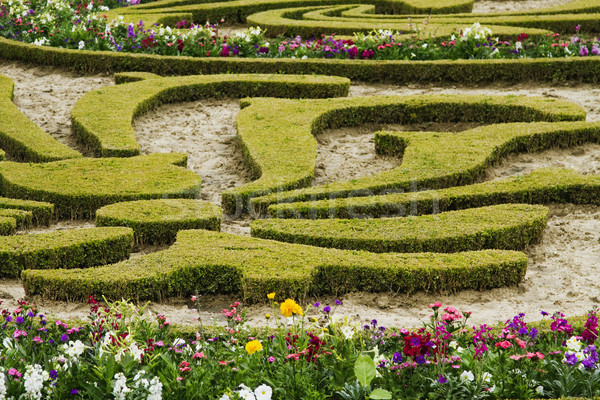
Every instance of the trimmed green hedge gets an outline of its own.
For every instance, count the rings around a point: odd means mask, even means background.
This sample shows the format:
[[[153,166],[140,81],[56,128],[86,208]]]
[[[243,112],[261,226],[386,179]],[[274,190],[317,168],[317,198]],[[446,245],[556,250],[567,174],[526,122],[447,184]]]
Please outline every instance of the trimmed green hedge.
[[[93,217],[97,209],[105,205],[123,201],[159,198],[196,198],[199,194],[201,177],[181,166],[187,164],[187,155],[176,154],[157,154],[127,158],[76,159],[39,164],[28,164],[9,162],[0,162],[0,194],[9,197],[45,201],[54,203],[56,217],[65,219]]]
[[[14,234],[16,230],[16,222],[15,218],[10,217],[0,216],[0,236],[6,236]]]
[[[0,210],[22,210],[32,212],[32,223],[36,225],[49,225],[54,218],[54,205],[49,203],[34,201],[0,197]]]
[[[251,228],[251,236],[286,242],[341,249],[362,250],[379,253],[388,252],[410,253],[417,252],[433,252],[442,253],[488,249],[522,250],[530,244],[538,242],[547,223],[548,208],[543,206],[516,204],[507,204],[416,217],[373,219],[330,219],[312,220],[290,219],[268,219],[252,221]]]
[[[220,207],[205,201],[189,199],[160,199],[156,200],[145,200],[117,203],[103,207],[96,212],[96,226],[124,226],[131,227],[134,231],[134,241],[139,244],[169,244],[174,242],[178,231],[188,229],[203,229],[219,231],[222,213]]]
[[[162,77],[153,73],[145,72],[122,72],[120,73],[115,73],[114,78],[115,84],[118,85],[127,83],[136,82],[148,79],[157,79]]]
[[[233,58],[199,58],[176,56],[164,56],[103,51],[84,51],[54,48],[12,41],[4,38],[0,38],[0,57],[7,60],[18,60],[31,63],[65,68],[84,73],[103,72],[108,73],[124,71],[144,71],[164,75],[186,75],[228,73],[258,73],[315,74],[341,76],[346,77],[354,81],[400,83],[423,82],[449,82],[476,83],[501,81],[516,82],[526,81],[539,82],[570,81],[595,83],[600,81],[600,57],[551,58],[502,60],[462,60],[406,61],[343,60],[323,59],[255,59]]]
[[[572,103],[537,97],[515,96],[485,96],[434,95],[430,96],[387,96],[313,100],[251,99],[241,101],[242,108],[237,118],[238,135],[246,158],[255,176],[261,177],[250,183],[222,192],[222,202],[225,212],[232,214],[249,209],[249,201],[259,213],[266,211],[266,205],[282,201],[314,200],[332,195],[340,196],[367,190],[377,193],[394,188],[409,190],[412,184],[417,183],[419,187],[444,187],[470,183],[481,174],[486,167],[508,153],[539,150],[560,145],[564,146],[600,138],[600,124],[573,123],[493,125],[458,133],[416,132],[396,133],[409,145],[404,152],[402,165],[391,170],[358,179],[289,192],[277,193],[257,200],[251,198],[308,186],[313,178],[316,158],[316,141],[313,136],[326,129],[368,123],[416,123],[425,121],[448,122],[468,121],[498,123],[517,121],[575,121],[585,119],[585,110]]]
[[[58,142],[21,113],[21,111],[12,103],[14,84],[12,79],[0,74],[0,147],[13,159],[19,161],[42,162],[76,158],[80,158],[83,156],[76,151]]]
[[[365,197],[343,198],[310,202],[285,203],[269,206],[268,213],[271,217],[284,218],[369,218],[428,214],[506,203],[520,203],[537,204],[560,203],[589,204],[600,205],[600,175],[582,175],[571,169],[540,169],[529,174],[496,181],[487,182],[466,186],[443,189]]]
[[[163,104],[176,102],[198,100],[206,98],[260,96],[299,98],[322,98],[348,95],[350,81],[346,78],[313,76],[269,75],[229,75],[189,76],[154,79],[146,79],[132,83],[103,88],[88,92],[78,100],[71,112],[72,129],[75,135],[98,156],[107,157],[128,157],[140,154],[140,148],[137,142],[132,125],[134,119]]]
[[[114,18],[120,15],[124,16],[125,20],[138,22],[141,18],[147,26],[156,23],[173,24],[184,19],[193,21],[199,24],[203,24],[207,21],[218,21],[224,18],[228,23],[237,22],[244,23],[248,15],[258,12],[285,7],[306,6],[312,6],[359,3],[361,0],[237,0],[221,2],[213,2],[182,0],[166,0],[113,10],[106,13],[109,18]],[[377,11],[390,14],[430,14],[471,12],[474,0],[446,0],[442,2],[431,0],[369,0],[368,3],[375,5]]]
[[[504,250],[488,250],[447,254],[421,253],[406,254],[390,253],[377,254],[365,252],[312,247],[201,230],[179,231],[176,243],[169,249],[109,266],[80,270],[30,270],[22,272],[22,280],[27,296],[39,295],[51,299],[78,300],[87,299],[89,295],[103,295],[110,299],[128,298],[138,300],[147,299],[158,300],[170,297],[185,297],[200,291],[204,293],[240,293],[247,302],[266,302],[265,294],[274,291],[284,297],[301,298],[307,294],[344,293],[359,290],[378,292],[391,291],[411,293],[419,290],[452,292],[464,289],[484,290],[519,283],[525,275],[528,259],[523,253]]]
[[[13,234],[16,229],[22,229],[27,228],[33,225],[33,212],[24,210],[16,209],[0,209],[0,217],[5,221],[8,219],[12,219],[14,222],[14,229],[6,233],[2,233],[5,235]]]
[[[19,235],[4,237],[0,237],[0,276],[18,277],[22,270],[31,269],[84,268],[101,265],[114,263],[129,257],[133,241],[133,231],[129,228],[115,227],[95,228],[69,230],[38,234]]]

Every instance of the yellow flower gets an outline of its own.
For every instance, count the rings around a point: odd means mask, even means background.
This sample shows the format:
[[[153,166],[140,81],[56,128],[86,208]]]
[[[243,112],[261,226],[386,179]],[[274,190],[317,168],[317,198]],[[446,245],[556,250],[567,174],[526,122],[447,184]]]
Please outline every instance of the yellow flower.
[[[267,297],[269,300],[273,300],[275,296],[275,292],[273,292],[268,294],[267,293]]]
[[[294,314],[296,314],[303,315],[303,311],[302,309],[294,300],[290,299],[286,299],[285,302],[280,305],[280,309],[281,313],[284,317],[290,317]]]
[[[250,355],[256,352],[261,351],[263,347],[259,340],[253,340],[249,342],[248,342],[245,347],[246,350]]]
[[[271,315],[269,314],[265,314],[265,318],[268,319],[272,318],[271,317]]]

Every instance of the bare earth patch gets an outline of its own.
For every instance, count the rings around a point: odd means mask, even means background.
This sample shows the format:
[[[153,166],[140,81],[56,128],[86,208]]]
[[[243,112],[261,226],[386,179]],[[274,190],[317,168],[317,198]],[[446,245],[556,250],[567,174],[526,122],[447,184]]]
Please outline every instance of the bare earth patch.
[[[392,294],[353,293],[341,296],[345,304],[336,310],[336,314],[354,316],[359,320],[376,319],[385,326],[417,326],[428,314],[427,304],[438,300],[473,313],[474,322],[490,322],[507,319],[518,312],[526,312],[530,319],[537,319],[542,309],[550,312],[560,310],[569,314],[582,314],[600,299],[595,297],[600,288],[597,268],[600,263],[600,210],[597,206],[551,205],[551,218],[541,242],[527,250],[530,264],[526,279],[517,287],[496,289],[484,292],[466,291],[456,294]],[[248,182],[248,175],[235,142],[235,116],[239,108],[236,100],[206,100],[201,102],[185,103],[164,106],[135,121],[135,129],[144,153],[182,151],[190,155],[189,167],[203,177],[203,197],[218,204],[221,191]],[[64,143],[74,145],[70,133],[69,112],[76,99],[87,91],[112,83],[112,78],[103,76],[78,77],[57,70],[23,66],[15,63],[1,63],[0,72],[16,79],[15,102],[25,114]],[[399,160],[375,155],[372,134],[382,126],[363,126],[325,132],[317,137],[319,144],[315,182],[322,183],[375,173],[398,165]],[[426,84],[405,86],[383,85],[352,85],[351,96],[382,95],[435,94],[443,93],[500,95],[515,94],[537,95],[562,98],[582,105],[588,113],[587,121],[600,121],[600,89],[590,85],[493,84],[479,87],[441,86]],[[551,166],[573,168],[587,174],[598,174],[600,170],[600,145],[588,144],[568,149],[555,149],[540,153],[512,156],[489,171],[486,179],[497,179],[526,173],[539,168]],[[150,308],[168,316],[173,323],[191,323],[193,317],[187,300],[175,299],[162,304],[152,304]],[[46,301],[38,301],[41,310],[60,318],[85,317],[88,309],[87,304]],[[202,296],[201,316],[205,324],[220,319],[220,311],[238,298],[232,296]],[[0,298],[7,301],[2,306],[14,307],[24,293],[18,280],[0,280]],[[422,124],[418,126],[385,126],[389,129],[416,130],[468,130],[470,125],[458,126]],[[233,233],[248,234],[250,219],[230,223],[224,220],[223,230]],[[91,226],[90,222],[64,221],[51,227],[32,230],[38,232]],[[262,325],[269,306],[250,306],[249,315],[253,323]],[[336,296],[327,296],[317,299],[306,299],[306,303],[318,300],[323,304],[332,304]],[[134,257],[166,247],[136,249]]]

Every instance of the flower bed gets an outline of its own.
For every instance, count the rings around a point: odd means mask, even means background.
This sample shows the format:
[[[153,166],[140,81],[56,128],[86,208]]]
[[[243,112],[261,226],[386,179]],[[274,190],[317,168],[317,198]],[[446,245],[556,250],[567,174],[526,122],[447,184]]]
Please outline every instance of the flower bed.
[[[39,314],[35,306],[21,301],[17,310],[3,310],[0,319],[0,396],[33,399],[91,398],[145,399],[196,398],[211,400],[332,399],[338,400],[443,398],[462,399],[508,399],[557,398],[565,396],[593,397],[600,390],[597,313],[595,306],[587,316],[568,321],[562,313],[542,313],[542,323],[528,323],[522,313],[498,325],[469,325],[470,313],[437,303],[431,304],[431,317],[418,329],[382,326],[374,319],[366,323],[334,315],[344,307],[339,299],[330,305],[313,304],[302,307],[292,299],[280,300],[274,292],[267,295],[273,309],[261,327],[248,327],[243,306],[237,301],[222,311],[225,327],[206,327],[196,315],[197,325],[190,329],[173,328],[164,315],[146,313],[144,308],[125,302],[101,304],[92,297],[88,302],[91,308],[89,320],[82,324],[51,320]],[[201,296],[192,296],[192,308],[202,307]]]

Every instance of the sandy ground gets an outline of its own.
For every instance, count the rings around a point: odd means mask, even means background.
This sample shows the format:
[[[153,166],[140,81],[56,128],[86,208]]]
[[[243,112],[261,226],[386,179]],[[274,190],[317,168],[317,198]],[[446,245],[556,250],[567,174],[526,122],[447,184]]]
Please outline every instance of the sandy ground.
[[[452,295],[426,294],[383,294],[355,293],[342,296],[344,303],[335,314],[355,316],[357,320],[377,319],[386,326],[414,326],[429,314],[426,305],[437,300],[473,312],[473,322],[490,322],[506,319],[519,312],[525,312],[533,319],[537,319],[541,310],[551,311],[560,310],[569,314],[582,314],[595,303],[600,301],[596,296],[600,288],[600,281],[596,269],[600,262],[600,208],[591,206],[551,205],[551,218],[541,242],[527,250],[530,264],[527,276],[522,284],[514,288],[505,288],[482,292],[467,291]],[[248,176],[234,140],[235,131],[234,118],[239,108],[236,101],[206,101],[164,106],[135,122],[135,130],[144,152],[186,151],[190,156],[189,167],[203,177],[205,199],[218,203],[221,190],[247,182]],[[0,63],[0,72],[16,80],[15,102],[25,114],[64,143],[72,145],[74,141],[70,133],[69,110],[77,99],[87,91],[112,82],[111,77],[101,76],[76,77],[66,72],[21,66],[15,63]],[[381,126],[363,126],[323,132],[318,138],[317,182],[348,179],[395,166],[399,160],[377,156],[374,152],[372,133]],[[389,85],[352,85],[351,96],[449,93],[501,95],[512,94],[540,95],[567,99],[583,106],[588,113],[588,121],[600,121],[600,90],[591,85],[490,85],[483,87],[416,85],[404,87]],[[498,179],[549,166],[575,168],[583,173],[596,174],[600,173],[600,145],[588,144],[575,148],[512,156],[488,172],[488,179]],[[86,304],[45,301],[39,304],[41,309],[59,318],[84,317],[88,309]],[[182,323],[191,322],[193,316],[186,300],[174,300],[164,304],[152,304],[150,308],[168,316],[174,322]],[[220,310],[236,299],[225,296],[204,296],[201,303],[201,316],[205,323],[220,319]],[[10,308],[25,294],[18,280],[0,280],[0,296]],[[269,308],[264,306],[253,306],[248,310],[252,322],[261,323]],[[80,228],[92,225],[88,222],[66,221],[53,226],[50,230]],[[247,234],[249,219],[223,228],[229,232]],[[136,249],[135,257],[165,247]],[[334,296],[307,300],[333,303]],[[422,129],[442,129],[429,124]],[[447,127],[457,131],[469,126]],[[412,129],[419,128],[391,126],[396,129]],[[49,231],[44,227],[34,232]]]
[[[535,9],[553,7],[571,2],[574,0],[523,0],[519,1],[475,1],[472,12],[478,14],[498,13],[513,12],[517,12]]]

